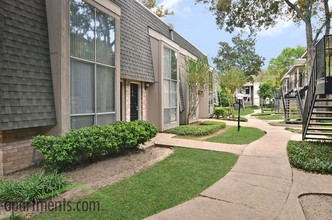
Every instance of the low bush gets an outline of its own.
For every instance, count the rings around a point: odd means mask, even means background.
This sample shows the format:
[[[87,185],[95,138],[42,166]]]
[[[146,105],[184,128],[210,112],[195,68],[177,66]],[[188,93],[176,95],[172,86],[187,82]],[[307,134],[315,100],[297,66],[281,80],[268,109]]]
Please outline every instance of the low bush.
[[[61,192],[61,190],[70,184],[70,181],[66,179],[63,175],[54,173],[52,174],[46,174],[43,172],[38,172],[38,173],[15,180],[16,179],[5,181],[0,186],[0,200],[3,202],[19,204],[25,204],[39,201],[43,199],[48,195],[49,197],[54,196]]]
[[[268,116],[272,114],[270,113],[256,113],[254,114],[250,115],[252,116]]]
[[[9,216],[2,219],[5,220],[22,220],[26,218],[21,214],[17,214],[13,213]]]
[[[254,105],[249,105],[251,106],[247,106],[246,108],[250,108],[255,110],[256,109],[260,109],[260,106]]]
[[[60,137],[48,136],[36,136],[32,141],[32,146],[40,151],[44,156],[44,163],[47,169],[53,169],[61,170],[70,165],[80,163],[88,160],[92,160],[98,157],[106,155],[113,155],[138,146],[153,138],[157,133],[156,127],[150,123],[145,121],[135,121],[133,122],[117,122],[111,125],[106,125],[102,126],[98,125],[93,126],[70,131],[66,134]]]
[[[221,116],[222,118],[224,114],[224,110],[223,107],[215,107],[214,110],[214,115],[218,120]]]
[[[225,118],[231,117],[232,115],[232,109],[229,107],[215,107],[214,110],[214,116],[219,119],[220,117]]]
[[[287,150],[290,162],[294,167],[307,171],[311,172],[315,172],[325,174],[332,174],[332,150],[331,143],[323,142],[316,142],[294,141],[289,141],[288,144]]]
[[[238,117],[237,116],[235,117],[233,118],[235,119],[231,118],[224,118],[221,120],[230,121],[238,121]],[[248,122],[248,119],[244,117],[240,117],[240,122]]]
[[[290,107],[290,112],[293,114],[297,114],[298,112],[298,111],[297,107]]]
[[[166,130],[165,132],[175,134],[181,136],[203,136],[208,135],[217,131],[223,128],[225,128],[226,124],[223,122],[206,121],[204,122],[187,125],[181,125],[181,126]]]
[[[306,171],[319,173],[326,174],[332,174],[332,150],[331,143],[317,142],[295,141],[289,141],[288,144],[287,149],[289,160],[292,166]]]

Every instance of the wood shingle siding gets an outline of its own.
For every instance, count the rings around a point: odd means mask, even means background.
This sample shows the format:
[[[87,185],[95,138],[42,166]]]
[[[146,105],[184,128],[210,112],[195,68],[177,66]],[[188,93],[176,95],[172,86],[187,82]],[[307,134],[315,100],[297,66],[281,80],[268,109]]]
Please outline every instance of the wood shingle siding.
[[[44,0],[32,0],[28,1],[24,0],[0,0],[0,101],[0,130],[5,130],[54,125],[56,121],[51,70],[46,11]]]
[[[154,78],[151,49],[150,38],[148,29],[150,28],[158,32],[171,40],[171,34],[169,30],[169,26],[153,14],[145,7],[135,0],[111,0],[121,8],[121,46],[120,50],[121,56],[121,78],[149,82],[155,82]],[[198,57],[204,55],[199,50],[176,32],[174,32],[174,42],[194,55]]]

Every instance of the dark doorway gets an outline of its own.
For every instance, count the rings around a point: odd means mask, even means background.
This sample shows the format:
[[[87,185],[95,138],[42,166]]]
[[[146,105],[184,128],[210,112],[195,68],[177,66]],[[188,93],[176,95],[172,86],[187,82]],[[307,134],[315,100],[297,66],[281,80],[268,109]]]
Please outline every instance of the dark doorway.
[[[130,118],[131,121],[134,121],[139,119],[139,91],[138,84],[130,84]]]

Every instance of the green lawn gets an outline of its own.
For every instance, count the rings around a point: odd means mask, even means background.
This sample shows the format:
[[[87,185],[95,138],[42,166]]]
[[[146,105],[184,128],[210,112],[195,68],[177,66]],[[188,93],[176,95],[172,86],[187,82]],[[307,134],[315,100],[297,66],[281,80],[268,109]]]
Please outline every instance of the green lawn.
[[[255,116],[259,119],[264,120],[282,120],[285,118],[281,115],[263,115],[261,116]]]
[[[218,135],[206,139],[206,141],[221,143],[232,144],[248,144],[264,136],[265,132],[257,128],[251,127],[241,127],[240,131],[238,133],[237,126],[232,126],[224,132]]]
[[[80,199],[80,201],[86,200],[95,201],[99,201],[101,209],[99,212],[56,212],[46,213],[35,217],[34,219],[132,219],[141,219],[184,202],[196,196],[228,173],[239,157],[233,154],[192,149],[174,148],[174,153],[164,160],[132,177],[128,178],[117,183],[99,190],[93,194]]]
[[[254,109],[253,109],[249,107],[248,107],[244,109],[242,107],[240,111],[240,116],[244,116],[249,115],[253,113],[254,113]],[[237,118],[238,115],[238,110],[235,110],[234,113]]]
[[[297,141],[289,141],[287,149],[290,162],[293,166],[306,171],[327,174],[332,174],[332,144],[328,142],[319,142]]]
[[[166,130],[165,133],[170,133],[175,134],[181,136],[196,136],[194,137],[201,136],[206,136],[226,127],[226,125],[224,122],[208,121],[202,121],[204,122],[199,122],[187,125],[183,125],[170,129]]]

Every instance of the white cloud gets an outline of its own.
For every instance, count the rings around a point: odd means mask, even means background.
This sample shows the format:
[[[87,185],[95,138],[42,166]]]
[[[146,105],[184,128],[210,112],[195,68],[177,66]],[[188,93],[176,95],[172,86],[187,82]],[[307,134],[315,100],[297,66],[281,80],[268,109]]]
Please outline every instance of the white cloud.
[[[160,4],[165,6],[163,7],[169,9],[173,10],[177,9],[178,5],[184,0],[163,0]]]
[[[267,29],[268,30],[263,30],[258,33],[258,36],[263,37],[276,37],[276,36],[281,34],[285,31],[289,29],[290,27],[294,26],[294,24],[292,20],[289,20],[287,21],[279,19],[275,27]]]
[[[183,17],[187,17],[191,14],[192,10],[190,7],[185,7],[183,6],[184,2],[183,0],[163,0],[158,4],[160,5],[164,5],[165,10],[166,9],[171,9],[169,10],[174,11],[175,14]]]

